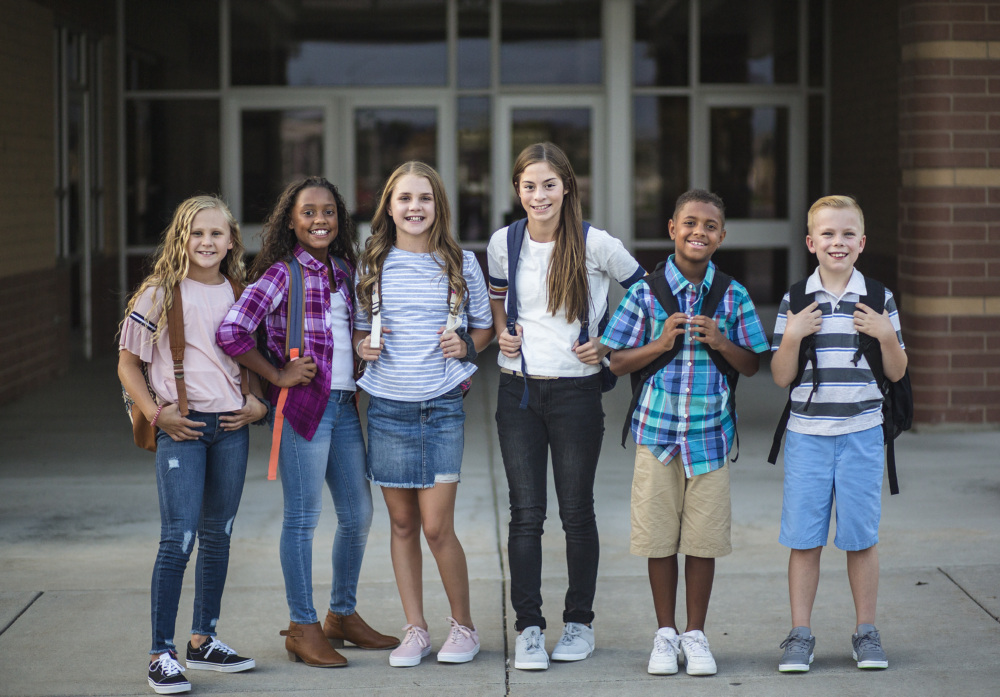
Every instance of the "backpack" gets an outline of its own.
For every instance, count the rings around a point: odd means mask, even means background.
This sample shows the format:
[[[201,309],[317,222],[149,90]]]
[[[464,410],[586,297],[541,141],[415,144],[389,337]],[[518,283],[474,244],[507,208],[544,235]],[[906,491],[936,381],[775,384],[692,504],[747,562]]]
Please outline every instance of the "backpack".
[[[622,429],[622,445],[624,448],[629,433],[632,417],[638,405],[644,384],[652,377],[672,361],[680,352],[682,342],[675,340],[672,348],[644,367],[630,374],[632,392],[632,396]],[[649,286],[654,296],[669,316],[679,311],[679,305],[676,297],[671,290],[665,276],[666,261],[659,263],[653,273],[643,279]],[[700,314],[714,318],[718,306],[734,279],[716,268],[712,283],[703,300]],[[721,354],[707,345],[703,344],[715,366],[724,377],[729,388],[727,407],[733,415],[735,425],[736,403],[735,395],[739,376],[739,372],[729,364]],[[731,459],[734,463],[739,455],[739,437],[737,428],[736,433],[737,455]]]
[[[183,318],[183,307],[180,284],[173,286],[171,307],[167,311],[167,326],[170,344],[175,382],[178,398],[178,407],[180,415],[185,416],[189,414],[183,367],[183,359],[186,347]],[[158,428],[151,424],[122,383],[122,396],[126,412],[132,424],[134,442],[141,448],[153,452],[157,451],[156,436]],[[241,392],[245,397],[249,392],[249,371],[240,365]],[[157,402],[157,397],[150,384],[148,370],[144,362],[141,369],[149,395]],[[227,277],[236,299],[240,297],[242,291],[235,281]]]
[[[859,333],[859,345],[852,359],[855,367],[863,354],[866,359],[883,398],[882,410],[884,438],[887,450],[887,469],[891,495],[899,494],[894,453],[894,441],[902,432],[911,429],[913,416],[913,404],[912,389],[908,369],[899,381],[893,382],[886,378],[883,371],[881,350],[878,340],[866,334]],[[812,389],[806,404],[806,410],[819,385],[819,376],[816,368],[816,340],[814,334],[804,338],[800,345],[797,375],[789,387],[789,397],[775,431],[768,462],[775,464],[791,410],[791,393],[802,381],[806,364],[811,362],[814,367],[812,374]],[[885,285],[865,276],[866,293],[857,300],[880,314],[884,311]],[[806,293],[806,279],[793,284],[789,292],[789,309],[794,313],[800,312],[813,301]]]
[[[509,224],[507,231],[508,276],[507,307],[507,331],[512,336],[517,336],[516,323],[518,316],[517,310],[516,271],[527,223],[526,217]],[[601,361],[601,392],[607,392],[614,388],[618,378],[611,372],[610,366]],[[581,329],[578,340],[581,345],[590,341],[589,328],[589,313],[585,310],[579,318]],[[520,405],[520,409],[527,409],[528,391],[526,379],[531,375],[527,371],[523,350],[521,356],[521,372],[525,379],[525,388]],[[598,326],[599,331],[598,336],[602,335],[610,319],[609,306],[606,302],[606,310]],[[585,250],[587,235],[591,226],[589,222],[583,221],[582,225]]]
[[[280,262],[285,265],[289,278],[289,285],[287,293],[287,325],[284,358],[282,363],[266,345],[266,331],[259,327],[257,339],[257,348],[266,359],[276,368],[300,357],[304,350],[305,300],[304,278],[301,263],[293,255]],[[268,480],[276,480],[278,458],[280,450],[281,435],[284,419],[283,410],[289,388],[280,388],[278,398],[274,408],[274,424],[272,432],[272,445],[269,458]],[[344,259],[331,255],[330,260],[342,271],[350,276],[350,268]],[[261,378],[266,390],[266,382]]]

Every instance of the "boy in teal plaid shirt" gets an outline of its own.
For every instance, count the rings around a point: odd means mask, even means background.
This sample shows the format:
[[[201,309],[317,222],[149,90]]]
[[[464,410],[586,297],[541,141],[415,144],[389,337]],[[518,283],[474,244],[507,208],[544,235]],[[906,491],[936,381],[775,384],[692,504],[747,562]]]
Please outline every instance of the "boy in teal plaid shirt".
[[[701,315],[701,306],[717,272],[711,258],[726,237],[724,205],[718,195],[694,189],[679,196],[668,229],[676,248],[665,264],[664,275],[681,311],[668,315],[645,282],[632,285],[607,326],[601,342],[612,348],[611,368],[619,376],[640,370],[682,341],[678,356],[646,381],[630,425],[637,447],[631,506],[631,553],[648,558],[648,571],[658,626],[647,671],[652,674],[676,674],[679,658],[684,658],[689,675],[713,675],[718,670],[704,631],[717,557],[731,553],[731,517],[728,452],[735,436],[736,414],[730,412],[728,382],[710,358],[706,346],[716,350],[738,372],[749,377],[758,371],[760,354],[770,347],[746,288],[734,281],[728,286],[712,317]],[[677,634],[675,616],[679,553],[685,555],[687,625],[684,634]]]

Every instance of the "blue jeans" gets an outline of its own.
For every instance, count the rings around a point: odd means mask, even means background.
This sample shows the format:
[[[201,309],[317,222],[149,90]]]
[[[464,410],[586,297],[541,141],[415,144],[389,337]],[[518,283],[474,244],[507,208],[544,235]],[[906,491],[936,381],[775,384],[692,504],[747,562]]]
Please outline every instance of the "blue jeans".
[[[312,568],[312,542],[321,511],[324,479],[332,494],[338,522],[332,552],[333,577],[329,610],[337,614],[351,614],[355,611],[357,586],[373,513],[373,507],[370,486],[366,478],[366,452],[353,392],[333,390],[313,440],[306,440],[287,424],[283,428],[279,459],[279,470],[284,494],[284,516],[280,544],[280,556],[291,622],[310,624],[319,621],[313,603]]]
[[[192,634],[215,635],[227,573],[232,529],[244,486],[248,451],[248,431],[246,427],[233,431],[222,430],[219,423],[220,414],[191,411],[188,418],[206,423],[198,440],[176,442],[161,430],[157,436],[156,473],[161,521],[160,543],[152,575],[151,592],[152,654],[175,649],[173,637],[184,572],[197,536],[198,544]]]
[[[508,551],[511,579],[511,601],[516,613],[515,627],[519,631],[531,626],[547,627],[541,609],[542,532],[546,514],[547,470],[548,454],[551,449],[554,482],[559,505],[559,513],[566,540],[566,555],[569,585],[564,602],[563,622],[591,623],[594,616],[592,609],[596,586],[599,556],[599,540],[594,509],[594,483],[604,427],[599,375],[551,380],[528,379],[529,399],[527,410],[518,408],[524,388],[523,379],[501,372],[496,416],[500,446],[509,488],[511,521],[509,526]]]

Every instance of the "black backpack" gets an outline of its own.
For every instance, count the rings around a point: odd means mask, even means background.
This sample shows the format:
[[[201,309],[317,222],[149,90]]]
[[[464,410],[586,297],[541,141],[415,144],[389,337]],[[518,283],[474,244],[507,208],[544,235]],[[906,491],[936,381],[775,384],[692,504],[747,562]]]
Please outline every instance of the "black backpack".
[[[878,340],[866,334],[859,333],[859,345],[852,359],[853,364],[857,365],[862,355],[866,358],[883,398],[882,408],[884,439],[887,450],[887,469],[891,495],[899,494],[894,453],[894,441],[902,432],[911,429],[913,416],[913,404],[912,389],[908,369],[899,381],[893,382],[886,378],[883,371],[881,350]],[[789,397],[775,431],[768,462],[775,464],[791,411],[791,393],[802,381],[806,364],[810,361],[814,367],[812,374],[812,389],[806,404],[806,410],[819,385],[819,376],[816,368],[816,341],[814,333],[803,339],[800,345],[797,375],[789,387]],[[885,286],[877,280],[866,277],[866,293],[857,300],[880,314],[884,311]],[[812,302],[812,297],[805,292],[806,279],[793,284],[789,292],[789,310],[794,313],[800,312]]]
[[[631,420],[639,401],[644,383],[668,364],[677,356],[681,348],[681,342],[676,340],[672,348],[641,369],[631,373],[632,398],[626,416],[622,431],[622,445],[624,448],[630,430]],[[649,286],[654,296],[669,316],[679,311],[679,305],[667,282],[664,272],[667,262],[659,262],[655,270],[643,279]],[[713,281],[703,301],[700,314],[713,318],[719,304],[734,279],[716,268]],[[729,397],[727,407],[733,415],[735,424],[736,404],[735,395],[739,372],[729,364],[721,354],[707,345],[703,344],[715,366],[724,376],[729,387]],[[738,428],[736,432],[737,454],[731,459],[735,463],[739,454]]]
[[[506,304],[507,314],[507,331],[512,336],[517,336],[516,325],[518,316],[516,286],[515,280],[517,266],[528,220],[524,218],[509,224],[507,232],[508,275],[508,287]],[[600,373],[602,392],[609,392],[615,385],[618,379],[602,361]],[[581,330],[578,340],[582,345],[590,340],[589,331],[589,313],[585,312],[580,318]],[[598,326],[599,331],[598,340],[607,326],[610,316],[610,307],[606,303],[606,310]],[[527,383],[525,378],[525,387],[520,405],[520,409],[527,409],[528,393]],[[591,226],[589,222],[583,220],[582,227],[585,250],[587,235]],[[521,355],[521,371],[526,379],[529,375],[522,350]]]

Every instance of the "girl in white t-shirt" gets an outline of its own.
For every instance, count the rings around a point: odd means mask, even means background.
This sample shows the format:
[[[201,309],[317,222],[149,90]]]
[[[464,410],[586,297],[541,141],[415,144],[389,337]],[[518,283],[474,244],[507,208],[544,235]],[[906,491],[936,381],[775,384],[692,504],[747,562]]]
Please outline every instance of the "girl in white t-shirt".
[[[513,188],[527,214],[526,232],[519,250],[508,250],[508,227],[494,232],[488,247],[491,307],[500,347],[500,375],[496,417],[500,445],[509,487],[511,518],[508,537],[512,604],[516,613],[516,668],[542,670],[550,665],[544,642],[545,619],[541,612],[541,539],[546,512],[547,460],[551,450],[555,486],[565,538],[569,582],[563,614],[564,633],[552,652],[552,660],[575,661],[589,657],[594,649],[593,606],[598,566],[599,542],[593,503],[594,478],[604,429],[600,369],[608,348],[600,343],[599,323],[607,310],[607,294],[611,278],[626,286],[644,276],[644,271],[617,239],[594,227],[584,235],[577,181],[566,155],[552,143],[537,143],[522,150],[513,168]],[[514,335],[507,331],[508,258],[519,253],[516,273],[517,323]],[[587,312],[589,340],[581,344],[581,316]]]
[[[123,384],[149,421],[157,428],[156,473],[161,519],[160,545],[153,570],[151,601],[152,643],[147,683],[158,693],[176,693],[191,690],[178,661],[173,637],[184,572],[197,539],[198,551],[191,639],[186,648],[186,668],[236,672],[254,668],[254,659],[242,657],[215,637],[227,571],[232,527],[244,486],[248,449],[247,424],[265,417],[268,408],[253,395],[242,396],[239,366],[215,344],[216,329],[236,299],[230,278],[240,287],[244,279],[243,247],[238,225],[222,200],[212,196],[196,196],[179,204],[158,251],[154,269],[131,298],[121,328],[118,373]],[[183,368],[189,413],[180,414],[166,318],[177,284],[181,292],[185,345]],[[146,364],[153,395],[148,392],[141,364]]]
[[[449,635],[436,656],[439,662],[462,663],[472,660],[481,647],[471,616],[466,556],[454,530],[454,511],[464,443],[463,393],[476,366],[471,361],[492,339],[493,331],[486,285],[474,254],[462,251],[450,235],[450,210],[441,178],[433,168],[421,162],[409,162],[397,168],[386,182],[372,221],[372,233],[359,264],[354,342],[358,355],[370,364],[357,385],[371,395],[368,411],[368,477],[381,486],[391,521],[391,557],[406,620],[404,640],[390,655],[391,666],[416,666],[431,650],[422,597],[421,529],[435,558],[451,607]]]

